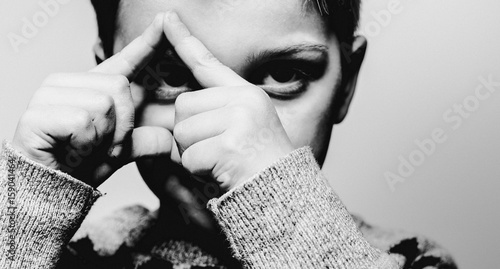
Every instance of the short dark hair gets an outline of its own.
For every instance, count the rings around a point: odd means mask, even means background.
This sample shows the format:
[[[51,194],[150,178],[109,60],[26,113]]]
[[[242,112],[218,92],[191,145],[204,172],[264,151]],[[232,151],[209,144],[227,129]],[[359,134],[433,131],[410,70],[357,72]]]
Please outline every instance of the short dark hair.
[[[329,23],[341,44],[351,44],[353,40],[354,32],[356,29],[359,21],[360,7],[361,0],[305,0],[308,1],[316,1],[319,7],[321,13],[325,16],[329,16]],[[116,22],[120,0],[91,0],[91,2],[94,7],[96,13],[98,28],[98,33],[103,43],[104,51],[107,57],[113,55],[114,36],[116,28]]]

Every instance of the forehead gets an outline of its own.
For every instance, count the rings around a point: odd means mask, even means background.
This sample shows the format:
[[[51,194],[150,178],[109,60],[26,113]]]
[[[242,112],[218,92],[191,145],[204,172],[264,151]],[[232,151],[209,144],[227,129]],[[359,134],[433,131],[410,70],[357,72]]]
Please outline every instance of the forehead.
[[[121,0],[118,27],[124,42],[129,42],[135,37],[141,34],[157,13],[172,10],[176,11],[194,35],[202,41],[212,52],[220,60],[229,65],[233,62],[239,60],[248,55],[244,55],[251,51],[259,51],[269,48],[305,43],[326,44],[328,37],[328,33],[324,18],[318,12],[313,1],[303,0]]]

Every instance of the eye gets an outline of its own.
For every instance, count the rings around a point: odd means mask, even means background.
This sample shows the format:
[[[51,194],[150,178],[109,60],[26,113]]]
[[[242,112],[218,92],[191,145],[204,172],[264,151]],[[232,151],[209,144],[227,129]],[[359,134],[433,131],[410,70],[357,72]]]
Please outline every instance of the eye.
[[[158,62],[151,63],[143,70],[136,80],[139,83],[147,90],[146,93],[151,101],[172,103],[179,95],[187,91],[200,89],[200,86],[193,76],[189,69],[183,65],[164,61],[156,61]]]
[[[166,64],[156,63],[147,66],[141,73],[137,76],[136,81],[151,90],[161,86],[166,87],[181,87],[186,86],[194,80],[189,70],[185,67],[177,65],[171,64]]]
[[[254,73],[250,80],[253,84],[257,85],[266,91],[271,97],[279,99],[288,99],[293,98],[299,95],[307,89],[309,83],[320,78],[324,72],[324,68],[313,63],[304,61],[293,61],[281,60],[268,63],[260,67],[258,71]]]
[[[157,69],[158,75],[165,83],[172,87],[179,87],[188,86],[188,84],[192,82],[193,78],[190,72],[187,68],[181,66],[175,65],[159,65]]]
[[[299,75],[298,73],[299,71],[288,68],[277,68],[267,72],[266,77],[264,77],[263,82],[263,83],[267,85],[271,84],[288,83],[292,82],[298,79]]]

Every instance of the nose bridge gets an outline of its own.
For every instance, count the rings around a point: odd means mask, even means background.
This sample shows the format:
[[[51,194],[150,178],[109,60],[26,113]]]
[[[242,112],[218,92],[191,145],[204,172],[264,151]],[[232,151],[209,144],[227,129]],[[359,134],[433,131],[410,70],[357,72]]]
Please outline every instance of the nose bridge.
[[[160,54],[154,59],[141,71],[140,75],[136,78],[136,82],[144,88],[151,100],[163,103],[174,103],[176,98],[181,94],[185,92],[199,90],[203,88],[198,81],[197,81],[192,72],[173,50],[174,49],[169,48],[162,54]]]

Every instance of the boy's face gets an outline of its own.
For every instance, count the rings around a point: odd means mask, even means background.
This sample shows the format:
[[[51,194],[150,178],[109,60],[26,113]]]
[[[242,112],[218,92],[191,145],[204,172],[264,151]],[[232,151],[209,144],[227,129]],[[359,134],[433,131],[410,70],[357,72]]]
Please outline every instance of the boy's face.
[[[153,19],[157,13],[169,10],[175,10],[193,34],[222,62],[250,82],[263,88],[270,96],[274,103],[282,124],[295,148],[310,145],[318,161],[323,163],[334,121],[340,116],[336,113],[339,109],[334,107],[334,98],[341,80],[341,66],[339,46],[335,35],[328,31],[326,24],[326,17],[322,17],[314,4],[304,5],[304,0],[169,0],[121,0],[114,46],[114,52],[118,52],[135,38],[140,35]],[[161,126],[172,131],[174,126],[174,99],[177,92],[194,87],[186,67],[173,57],[162,54],[156,59],[156,65],[150,65],[146,75],[137,79],[133,85],[132,90],[137,109],[136,117],[138,126]],[[153,73],[156,68],[164,80],[161,90],[151,90]],[[143,171],[151,167],[139,164]]]

